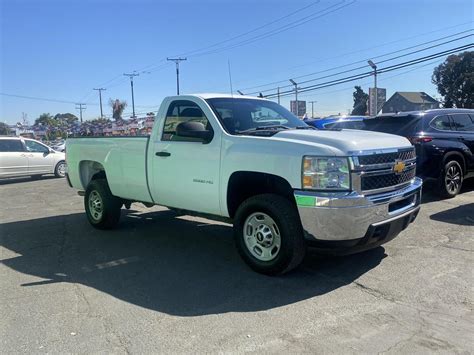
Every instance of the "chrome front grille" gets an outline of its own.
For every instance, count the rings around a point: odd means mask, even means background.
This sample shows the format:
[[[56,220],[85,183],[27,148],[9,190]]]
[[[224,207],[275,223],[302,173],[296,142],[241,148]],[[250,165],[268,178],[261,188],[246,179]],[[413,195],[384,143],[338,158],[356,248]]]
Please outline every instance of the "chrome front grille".
[[[354,164],[352,174],[352,178],[354,189],[367,195],[369,194],[383,192],[393,190],[407,185],[415,178],[416,170],[416,156],[414,148],[390,149],[367,152],[363,151],[355,153],[352,159]]]
[[[410,182],[415,176],[416,170],[414,166],[409,169],[401,173],[402,174],[391,173],[379,175],[370,175],[361,177],[361,189],[364,191],[379,189],[400,185],[401,184]]]
[[[359,163],[361,165],[370,165],[377,164],[392,163],[397,160],[401,160],[403,161],[415,158],[415,149],[409,149],[407,150],[402,150],[395,152],[367,155],[358,157]]]

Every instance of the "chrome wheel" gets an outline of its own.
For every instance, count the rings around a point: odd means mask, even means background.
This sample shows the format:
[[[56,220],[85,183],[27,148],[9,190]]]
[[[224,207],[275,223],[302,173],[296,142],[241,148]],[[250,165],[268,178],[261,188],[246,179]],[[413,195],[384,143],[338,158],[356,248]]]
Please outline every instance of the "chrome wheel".
[[[250,215],[245,221],[243,231],[243,237],[247,248],[251,255],[261,261],[270,261],[276,258],[281,248],[281,238],[279,229],[276,223],[268,214],[257,212]]]
[[[103,203],[102,199],[100,195],[97,191],[93,190],[89,195],[88,203],[90,215],[95,221],[99,221],[102,219],[103,211]]]
[[[447,170],[445,176],[445,182],[446,190],[451,194],[456,194],[458,191],[461,185],[461,176],[462,172],[460,167],[456,164],[452,164]]]
[[[63,177],[65,177],[66,173],[66,163],[64,162],[62,162],[58,164],[57,168],[57,172],[58,176]]]

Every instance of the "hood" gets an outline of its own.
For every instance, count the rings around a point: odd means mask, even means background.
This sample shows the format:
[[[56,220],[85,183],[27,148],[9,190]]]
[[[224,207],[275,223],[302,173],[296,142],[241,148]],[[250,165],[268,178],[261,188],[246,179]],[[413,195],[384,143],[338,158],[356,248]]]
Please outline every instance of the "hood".
[[[355,151],[379,149],[393,148],[410,147],[411,143],[404,137],[390,134],[368,131],[343,129],[343,130],[287,130],[276,133],[273,137],[281,139],[288,139],[294,141],[298,141],[310,143],[324,144],[334,149],[338,149],[343,154],[347,154]]]

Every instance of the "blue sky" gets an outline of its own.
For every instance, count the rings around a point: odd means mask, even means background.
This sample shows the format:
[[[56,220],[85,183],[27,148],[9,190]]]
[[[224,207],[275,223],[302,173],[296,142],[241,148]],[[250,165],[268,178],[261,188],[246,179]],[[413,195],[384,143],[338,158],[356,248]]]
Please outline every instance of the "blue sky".
[[[0,95],[0,121],[15,123],[26,113],[31,124],[43,111],[52,114],[70,112],[77,114],[73,102],[88,102],[84,119],[99,117],[98,94],[91,89],[100,85],[108,89],[103,93],[105,114],[110,114],[109,98],[125,99],[129,104],[126,113],[131,111],[130,84],[122,73],[137,70],[141,73],[135,80],[135,106],[138,113],[156,110],[163,97],[176,94],[174,65],[162,60],[167,57],[200,49],[242,34],[307,6],[305,10],[250,34],[211,48],[216,49],[277,29],[282,29],[291,22],[302,23],[302,19],[332,6],[342,9],[266,38],[215,53],[199,56],[188,54],[188,60],[181,65],[181,93],[206,92],[229,92],[228,60],[231,66],[234,91],[315,72],[369,58],[473,28],[473,5],[471,0],[385,0],[337,0],[333,1],[323,0],[316,4],[314,0],[260,1],[243,0],[239,1],[195,0],[160,1],[54,0],[1,0],[1,22],[1,93],[65,101],[61,103]],[[379,86],[387,88],[387,97],[395,91],[425,91],[429,94],[437,94],[430,80],[432,69],[442,59],[380,75]],[[344,113],[352,106],[352,86],[359,84],[367,91],[372,79],[366,78],[359,81],[323,89],[300,95],[301,99],[316,100],[315,109],[317,115]],[[402,61],[473,42],[471,38],[398,60]],[[282,99],[282,104],[288,107],[290,97]]]

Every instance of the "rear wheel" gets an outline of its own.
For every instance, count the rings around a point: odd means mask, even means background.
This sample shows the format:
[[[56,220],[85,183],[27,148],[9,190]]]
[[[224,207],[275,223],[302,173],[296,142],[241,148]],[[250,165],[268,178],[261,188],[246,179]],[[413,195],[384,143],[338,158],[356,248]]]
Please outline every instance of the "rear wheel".
[[[444,168],[439,178],[438,185],[439,183],[439,193],[441,197],[448,198],[452,198],[456,196],[460,192],[462,185],[463,177],[463,173],[462,168],[458,161],[454,160],[451,160],[446,163]]]
[[[91,181],[86,190],[84,198],[84,202],[86,213],[88,220],[93,227],[100,229],[110,229],[115,227],[118,223],[120,218],[122,202],[119,198],[113,196],[105,179],[99,179]]]
[[[235,242],[240,255],[249,266],[257,272],[269,275],[274,275],[286,273],[299,265],[303,259],[306,250],[301,223],[296,208],[286,199],[276,194],[263,194],[249,198],[240,205],[235,216],[234,229]]]
[[[55,168],[55,169],[54,173],[56,177],[61,178],[65,177],[66,173],[66,163],[65,161],[61,161],[59,162],[58,162]]]

